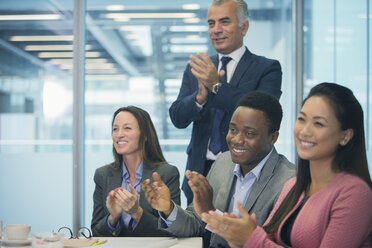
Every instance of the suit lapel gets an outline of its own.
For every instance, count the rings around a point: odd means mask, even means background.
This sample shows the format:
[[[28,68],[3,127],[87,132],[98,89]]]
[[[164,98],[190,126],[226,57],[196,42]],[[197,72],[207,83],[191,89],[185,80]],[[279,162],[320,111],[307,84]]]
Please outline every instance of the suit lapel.
[[[216,195],[215,207],[220,210],[223,211],[227,211],[228,209],[228,203],[230,202],[230,198],[229,196],[233,182],[234,177],[234,173],[233,173],[235,166],[235,164],[231,162],[231,165],[228,172],[226,172],[226,176],[228,176],[227,180],[223,181],[223,182],[220,187],[220,189],[217,196]]]
[[[156,172],[155,166],[151,166],[147,165],[144,163],[143,165],[143,169],[141,181],[141,185],[144,180],[149,179],[152,181],[152,174],[155,170]],[[139,204],[144,208],[148,208],[151,209],[151,208],[147,200],[146,199],[144,192],[141,189],[140,194]]]
[[[109,168],[111,169],[109,175],[109,179],[107,180],[108,190],[109,191],[110,191],[116,188],[121,186],[123,178],[122,179],[123,171],[121,166],[120,169],[117,170],[113,168]]]
[[[230,81],[230,85],[237,87],[239,83],[241,78],[250,66],[253,61],[252,62],[251,55],[252,55],[250,51],[246,48],[246,50],[239,62]]]
[[[147,179],[150,179],[152,182],[152,174],[155,170],[156,172],[155,166],[151,166],[147,165],[144,163],[143,165],[143,169],[141,182],[142,182]]]
[[[262,169],[259,180],[253,184],[252,190],[247,200],[245,207],[247,210],[249,212],[256,201],[258,197],[262,192],[269,181],[273,175],[273,172],[278,161],[278,154],[275,149],[273,147],[273,151],[269,158]]]

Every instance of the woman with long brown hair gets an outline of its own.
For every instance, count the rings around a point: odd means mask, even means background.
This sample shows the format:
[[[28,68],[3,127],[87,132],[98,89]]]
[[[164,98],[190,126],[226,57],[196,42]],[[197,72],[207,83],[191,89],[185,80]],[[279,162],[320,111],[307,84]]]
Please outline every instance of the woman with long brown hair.
[[[176,167],[168,164],[165,160],[161,150],[156,132],[154,126],[148,113],[140,108],[132,106],[120,108],[114,113],[112,123],[112,133],[114,162],[97,169],[95,173],[94,180],[96,185],[94,193],[94,206],[92,222],[91,226],[94,236],[168,236],[170,235],[157,229],[158,217],[158,212],[151,207],[141,189],[141,183],[145,180],[153,177],[156,178],[160,177],[170,190],[172,199],[176,204],[180,204],[179,173]]]

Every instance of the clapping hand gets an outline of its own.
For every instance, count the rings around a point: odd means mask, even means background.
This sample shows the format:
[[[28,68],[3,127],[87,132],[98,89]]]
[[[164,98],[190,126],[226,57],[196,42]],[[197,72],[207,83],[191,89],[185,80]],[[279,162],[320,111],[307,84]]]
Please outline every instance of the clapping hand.
[[[210,91],[212,90],[213,85],[219,82],[219,75],[216,68],[214,64],[210,58],[207,54],[208,53],[197,53],[197,56],[191,55],[190,57],[189,64],[192,68],[191,71],[194,76],[198,79],[198,81],[202,82],[206,88]]]
[[[193,202],[194,208],[196,212],[200,217],[202,213],[207,212],[211,210],[215,210],[215,209],[212,202],[213,200],[213,189],[210,185],[207,179],[201,174],[197,172],[188,170],[185,173],[185,175],[188,180],[188,184],[193,193]]]
[[[143,209],[139,206],[138,199],[138,194],[131,184],[129,185],[131,192],[119,187],[114,190],[110,191],[106,199],[106,206],[108,209],[110,214],[109,219],[110,225],[115,226],[117,221],[121,215],[122,211],[124,211],[130,215],[137,222],[139,221],[143,213]]]
[[[216,233],[227,241],[231,247],[240,247],[244,245],[251,235],[257,226],[256,218],[255,214],[250,215],[246,210],[242,204],[238,201],[237,203],[240,214],[243,218],[238,218],[234,215],[225,213],[223,216],[219,214],[214,211],[210,211],[202,214],[202,220],[207,223],[207,228]]]
[[[165,216],[168,217],[172,211],[174,206],[173,205],[171,201],[170,191],[166,184],[162,181],[160,176],[156,171],[152,174],[154,181],[151,185],[150,180],[151,179],[148,179],[144,180],[142,184],[142,189],[145,193],[145,195],[147,200],[153,208],[164,213]]]
[[[121,187],[115,190],[115,202],[127,213],[132,216],[133,219],[138,222],[140,219],[142,215],[143,211],[138,202],[138,194],[137,192],[131,184],[129,184],[130,192],[122,188]]]
[[[111,190],[113,191],[110,191],[106,198],[106,206],[110,214],[109,217],[109,222],[111,226],[115,226],[117,222],[117,221],[121,215],[122,211],[123,211],[121,207],[115,202],[115,190]]]

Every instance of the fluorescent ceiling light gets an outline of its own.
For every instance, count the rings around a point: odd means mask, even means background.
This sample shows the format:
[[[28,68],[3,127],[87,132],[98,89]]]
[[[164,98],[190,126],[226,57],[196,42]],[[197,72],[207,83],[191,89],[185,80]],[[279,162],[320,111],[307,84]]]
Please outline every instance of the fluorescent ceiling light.
[[[28,45],[26,46],[25,46],[24,50],[29,51],[56,51],[73,50],[73,45]],[[91,50],[92,48],[92,46],[90,45],[86,45],[85,48],[85,50]]]
[[[170,43],[175,44],[186,44],[184,43],[190,44],[190,43],[194,44],[199,43],[203,43],[203,44],[208,42],[208,39],[205,37],[201,37],[197,35],[193,36],[179,37],[175,37],[170,39]]]
[[[89,63],[106,63],[109,61],[105,58],[94,58],[90,59],[86,59],[86,63],[88,64]]]
[[[203,26],[199,25],[194,25],[192,26],[172,26],[170,27],[170,31],[175,32],[204,32],[208,31],[208,26],[204,25]]]
[[[85,57],[89,58],[100,57],[101,55],[101,53],[99,52],[86,52],[85,55]]]
[[[38,55],[39,58],[72,58],[73,54],[72,52],[40,52]],[[99,52],[86,52],[85,55],[85,57],[100,57],[101,53]]]
[[[48,62],[52,64],[71,64],[73,63],[72,59],[50,59]],[[105,58],[94,58],[90,59],[86,59],[86,64],[91,64],[102,63],[106,63],[109,61]]]
[[[12,41],[73,41],[73,35],[36,35],[32,36],[11,36],[9,40]]]
[[[185,24],[186,23],[199,23],[200,21],[200,19],[195,17],[196,18],[186,18],[183,20]]]
[[[146,19],[161,18],[193,18],[197,15],[194,13],[110,13],[105,15],[106,18],[118,19],[125,18],[133,19],[138,18]]]
[[[85,78],[87,80],[94,80],[107,81],[111,81],[118,80],[120,81],[128,79],[126,78],[128,77],[124,74],[117,74],[115,75],[86,75]]]
[[[183,4],[182,7],[182,9],[187,10],[196,10],[200,9],[200,5],[198,4]]]
[[[114,18],[114,21],[119,22],[128,22],[132,19],[124,17],[123,17],[119,18]]]
[[[51,59],[47,62],[49,63],[54,64],[65,64],[72,63],[72,59]]]
[[[72,58],[73,54],[72,52],[40,52],[38,55],[39,58],[64,58],[64,57],[68,58]]]
[[[87,69],[101,69],[99,70],[111,69],[115,68],[115,65],[112,63],[88,63],[90,64],[86,64],[85,67]],[[58,66],[62,69],[66,69],[65,70],[69,69],[73,69],[73,64],[71,63],[61,64]]]
[[[52,64],[65,64],[72,63],[72,59],[50,59],[48,62]]]
[[[106,5],[106,10],[111,11],[120,11],[125,9],[124,5],[108,5],[107,7]]]
[[[111,63],[87,63],[85,66],[86,69],[113,69],[115,68],[115,64]]]
[[[87,74],[109,74],[109,73],[113,74],[118,72],[118,69],[117,68],[114,68],[110,69],[86,69],[85,72]]]
[[[61,19],[61,15],[57,14],[28,14],[26,15],[0,15],[0,21],[9,21],[26,20],[57,20]]]

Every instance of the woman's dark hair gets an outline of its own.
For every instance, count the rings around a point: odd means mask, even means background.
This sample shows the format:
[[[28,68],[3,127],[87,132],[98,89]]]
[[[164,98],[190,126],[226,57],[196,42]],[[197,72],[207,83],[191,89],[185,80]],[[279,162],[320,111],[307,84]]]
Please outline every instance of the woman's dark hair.
[[[332,83],[321,83],[312,88],[308,96],[303,102],[303,105],[310,97],[317,96],[323,98],[332,106],[336,117],[340,124],[341,130],[353,129],[353,136],[345,146],[338,145],[332,166],[334,171],[341,171],[353,174],[361,178],[372,188],[372,184],[368,168],[365,144],[363,111],[361,105],[353,94],[351,90],[343,86]],[[276,232],[284,218],[286,217],[296,204],[301,194],[307,190],[311,182],[309,165],[309,161],[299,158],[296,182],[285,198],[269,223],[264,228],[267,233],[272,234]]]
[[[159,165],[167,163],[163,155],[159,142],[157,134],[152,121],[149,114],[144,110],[140,108],[133,106],[129,106],[125,107],[122,107],[115,111],[113,116],[112,123],[111,127],[113,127],[114,121],[118,113],[123,112],[128,112],[132,114],[136,119],[138,123],[140,131],[139,144],[141,151],[142,158],[144,163],[150,165]],[[122,155],[118,154],[114,146],[113,147],[113,153],[115,161],[114,160],[113,166],[116,168],[121,168],[123,160]]]

